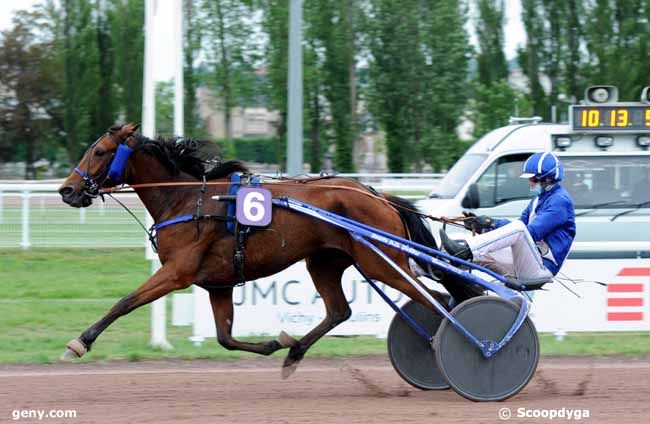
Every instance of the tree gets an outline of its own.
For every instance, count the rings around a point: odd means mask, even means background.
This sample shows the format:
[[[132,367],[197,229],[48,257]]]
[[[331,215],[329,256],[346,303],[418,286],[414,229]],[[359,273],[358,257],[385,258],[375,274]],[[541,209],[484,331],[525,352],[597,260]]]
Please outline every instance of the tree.
[[[320,7],[318,11],[319,22],[317,35],[322,43],[324,59],[322,67],[322,73],[324,80],[324,93],[328,101],[335,148],[334,164],[337,170],[343,172],[352,172],[354,168],[353,157],[353,145],[356,138],[354,119],[355,115],[356,99],[354,87],[355,83],[354,73],[355,65],[354,26],[356,9],[351,0],[323,0],[318,3]]]
[[[263,0],[263,28],[268,37],[265,53],[267,72],[265,90],[269,104],[273,109],[279,111],[280,119],[277,130],[279,143],[276,147],[277,159],[280,166],[284,167],[286,160],[287,107],[287,84],[288,30],[288,2],[284,0]],[[306,84],[308,94],[312,85]],[[309,106],[313,102],[307,102]]]
[[[612,44],[612,22],[608,2],[580,2],[576,0],[524,0],[522,16],[527,34],[527,46],[519,52],[519,61],[525,73],[529,78],[530,98],[535,114],[548,119],[551,113],[551,106],[563,105],[563,101],[575,102],[580,97],[582,90],[591,79],[590,63],[597,64],[594,68],[607,73],[607,69],[619,62],[619,58],[610,58],[607,52]],[[543,78],[548,81],[545,90],[542,85]],[[600,61],[606,58],[607,63],[601,67]],[[599,40],[594,43],[588,40],[592,37]],[[594,16],[603,14],[599,19]],[[599,22],[590,24],[595,19]]]
[[[0,86],[6,93],[0,104],[0,123],[3,135],[0,145],[0,157],[6,160],[19,155],[26,163],[25,179],[35,178],[33,164],[39,154],[45,153],[49,146],[57,141],[57,131],[51,124],[52,119],[60,119],[58,105],[60,101],[57,90],[57,72],[56,59],[53,53],[53,41],[51,37],[51,24],[42,8],[30,12],[20,11],[13,19],[13,28],[2,32],[0,43]]]
[[[202,5],[205,13],[205,26],[206,50],[212,73],[213,84],[221,101],[225,117],[226,139],[232,139],[232,120],[231,113],[233,107],[249,104],[254,98],[256,77],[254,70],[254,66],[257,60],[256,53],[258,48],[253,31],[254,27],[250,17],[254,15],[252,2],[244,0],[225,0],[219,1],[205,0]]]
[[[548,117],[548,110],[545,93],[541,83],[540,68],[542,67],[541,58],[544,46],[543,45],[545,37],[544,30],[544,19],[541,13],[539,0],[522,0],[522,18],[527,35],[526,47],[519,50],[519,61],[525,74],[528,78],[531,102],[534,114],[538,116]]]
[[[503,49],[504,41],[503,29],[504,19],[504,4],[503,0],[480,0],[478,4],[479,12],[479,18],[477,26],[477,35],[479,43],[479,52],[477,56],[478,70],[478,81],[485,86],[489,86],[492,82],[506,80],[508,76],[508,67]]]
[[[587,69],[587,76],[591,85],[596,84],[610,84],[619,87],[621,99],[637,99],[643,86],[648,85],[648,80],[645,74],[645,70],[650,63],[648,44],[650,40],[650,29],[647,24],[647,19],[650,14],[650,2],[646,0],[625,1],[621,0],[608,1],[597,0],[593,6],[587,10],[587,21],[585,25],[585,41],[589,54],[589,65]]]
[[[139,122],[142,118],[142,111],[144,48],[144,15],[145,11],[144,0],[110,0],[110,6],[107,11],[110,26],[111,40],[114,55],[113,78],[115,87],[114,96],[122,122]]]
[[[413,150],[415,126],[414,112],[420,110],[417,106],[425,92],[417,90],[417,84],[423,79],[419,72],[424,63],[417,40],[420,34],[418,1],[410,1],[396,2],[388,0],[373,0],[367,21],[369,25],[369,50],[371,54],[371,61],[369,65],[370,87],[369,97],[372,111],[385,132],[388,157],[388,166],[391,172],[403,172],[407,170],[412,159],[410,154]]]
[[[323,44],[320,36],[322,21],[320,14],[320,4],[316,2],[306,2],[304,6],[303,16],[305,29],[304,34],[305,39],[303,60],[304,98],[304,126],[309,145],[307,150],[310,166],[310,172],[317,173],[323,169],[323,156],[327,148],[325,113],[327,105],[324,96],[325,91],[323,69]]]
[[[514,116],[518,107],[520,114],[527,114],[522,108],[525,102],[522,95],[512,88],[508,82],[508,66],[503,49],[504,1],[482,0],[479,3],[479,16],[477,24],[477,32],[479,39],[479,49],[477,57],[478,67],[478,75],[473,87],[474,92],[471,112],[470,116],[474,124],[473,136],[477,139],[494,129],[508,124],[510,116]]]
[[[157,82],[155,87],[156,93],[156,133],[161,136],[166,137],[176,136],[174,129],[174,85],[173,81],[166,81],[164,82]]]
[[[619,87],[621,99],[635,99],[647,82],[643,71],[650,63],[648,45],[650,41],[650,29],[646,23],[650,13],[650,2],[646,0],[596,0],[588,2],[580,2],[576,0],[524,0],[522,16],[528,39],[526,47],[520,53],[520,62],[530,82],[530,97],[535,113],[548,118],[550,113],[550,106],[557,105],[563,96],[572,102],[581,97],[582,91],[587,85],[610,84]],[[541,78],[546,78],[548,82],[546,91],[542,89]]]
[[[68,159],[71,164],[76,162],[94,136],[101,133],[106,127],[106,122],[100,123],[96,113],[101,106],[99,89],[102,80],[99,73],[100,61],[99,50],[97,44],[97,36],[93,23],[93,14],[92,5],[82,0],[64,0],[63,4],[64,22],[63,32],[64,82],[64,99],[65,109],[64,122],[66,133]]]
[[[98,55],[98,69],[99,79],[98,96],[100,100],[100,105],[95,106],[95,114],[96,124],[94,128],[100,131],[113,123],[116,117],[115,102],[115,97],[113,88],[114,84],[113,78],[114,74],[114,53],[110,23],[107,12],[108,5],[105,0],[95,0],[95,23],[96,39]]]
[[[195,66],[200,51],[203,28],[202,27],[202,20],[199,14],[200,10],[197,6],[197,0],[183,0],[183,5],[184,51],[184,64],[183,68],[184,72],[184,121],[185,133],[194,137],[201,137],[205,131],[200,126],[200,121],[198,111],[196,93],[199,81],[196,71]]]
[[[97,0],[90,2],[75,0],[65,0],[59,5],[52,1],[36,6],[32,12],[21,12],[16,15],[13,31],[21,48],[12,52],[20,60],[12,62],[10,52],[4,65],[25,69],[15,74],[15,87],[7,80],[3,83],[16,97],[16,107],[9,121],[4,113],[3,120],[15,126],[12,133],[19,138],[15,144],[24,155],[29,165],[34,159],[36,154],[45,154],[51,158],[56,155],[56,143],[62,143],[67,153],[67,162],[74,163],[91,140],[114,122],[116,114],[114,97],[114,57],[112,29],[109,18],[113,5],[122,5],[122,1]],[[36,150],[34,139],[49,146],[45,149]],[[7,78],[12,78],[8,68],[2,74]],[[34,176],[28,164],[27,171],[30,176]],[[29,87],[30,95],[23,87]]]
[[[437,169],[447,166],[459,155],[463,148],[455,133],[468,97],[467,72],[469,56],[467,37],[463,27],[465,15],[458,0],[437,1],[409,0],[398,1],[373,0],[369,9],[368,23],[370,60],[370,94],[371,110],[386,133],[389,169],[393,172],[405,172],[413,162],[418,170],[424,162]]]
[[[425,76],[425,81],[430,82],[424,94],[426,113],[421,119],[427,124],[426,131],[428,135],[426,141],[417,152],[434,170],[440,171],[451,166],[468,147],[458,140],[456,130],[460,123],[470,95],[468,70],[471,51],[465,29],[466,13],[462,6],[463,2],[456,0],[442,0],[424,8],[428,13],[426,21],[430,23],[426,28],[425,42],[427,47],[425,58],[427,64]]]
[[[566,0],[566,23],[568,27],[566,34],[567,55],[565,60],[566,66],[566,83],[565,87],[568,97],[574,102],[580,98],[579,88],[582,83],[580,78],[582,63],[580,49],[583,23],[581,17],[583,14],[583,9],[582,2],[575,0]]]
[[[524,95],[511,87],[507,81],[503,80],[488,85],[476,84],[474,103],[471,116],[474,126],[473,134],[476,139],[497,128],[508,125],[510,116],[514,116],[518,110],[519,115],[524,116],[530,115],[530,106]]]

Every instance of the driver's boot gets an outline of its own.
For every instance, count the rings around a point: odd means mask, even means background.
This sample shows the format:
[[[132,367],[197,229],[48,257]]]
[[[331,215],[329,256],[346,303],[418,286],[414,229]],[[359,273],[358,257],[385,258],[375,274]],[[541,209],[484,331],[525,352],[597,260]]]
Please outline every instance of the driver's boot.
[[[470,261],[473,259],[473,254],[466,241],[462,240],[454,240],[450,239],[444,231],[440,229],[440,234],[442,245],[445,251],[451,255],[458,258],[463,260]]]

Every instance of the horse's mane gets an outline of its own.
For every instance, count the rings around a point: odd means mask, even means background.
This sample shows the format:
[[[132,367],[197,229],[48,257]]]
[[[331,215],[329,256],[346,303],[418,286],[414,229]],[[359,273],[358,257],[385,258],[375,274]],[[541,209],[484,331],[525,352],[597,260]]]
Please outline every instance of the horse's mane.
[[[169,172],[176,176],[181,171],[189,174],[198,179],[202,179],[204,175],[209,180],[225,177],[234,172],[248,173],[250,171],[239,161],[223,161],[220,155],[216,144],[206,140],[197,140],[189,138],[174,137],[168,139],[162,138],[150,139],[140,134],[133,134],[137,141],[134,151],[140,151],[155,157],[166,167]]]

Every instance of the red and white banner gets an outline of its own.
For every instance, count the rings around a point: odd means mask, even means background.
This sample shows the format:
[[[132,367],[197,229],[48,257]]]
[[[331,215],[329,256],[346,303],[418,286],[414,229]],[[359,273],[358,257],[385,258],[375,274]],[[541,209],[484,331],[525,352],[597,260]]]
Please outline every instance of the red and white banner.
[[[541,291],[534,297],[533,318],[539,331],[629,331],[650,330],[650,312],[648,308],[650,291],[650,259],[632,259],[628,260],[573,260],[567,261],[561,272],[579,282],[566,284],[582,297],[578,298],[556,282],[548,292]],[[579,280],[593,280],[607,283],[606,287]]]
[[[607,304],[608,308],[607,317],[608,321],[643,321],[648,311],[644,309],[646,293],[646,285],[642,280],[650,278],[650,268],[623,268],[617,275],[616,282],[612,282],[608,286]]]

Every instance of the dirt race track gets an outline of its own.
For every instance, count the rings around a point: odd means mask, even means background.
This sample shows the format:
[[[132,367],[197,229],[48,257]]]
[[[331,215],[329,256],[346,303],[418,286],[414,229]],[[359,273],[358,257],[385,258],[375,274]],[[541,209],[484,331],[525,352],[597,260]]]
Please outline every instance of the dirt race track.
[[[510,408],[513,417],[507,422],[566,422],[568,418],[517,418],[518,409],[589,410],[589,417],[579,421],[593,423],[650,423],[650,359],[542,358],[534,380],[518,395],[501,403],[473,403],[462,398],[452,391],[426,392],[413,388],[401,380],[384,357],[366,357],[350,359],[307,359],[289,380],[280,379],[280,357],[240,361],[174,361],[168,362],[59,364],[47,366],[0,366],[0,422],[40,422],[36,419],[13,420],[12,410],[76,410],[77,418],[64,419],[42,418],[43,423],[297,423],[475,423],[503,422],[498,417],[499,409]]]

